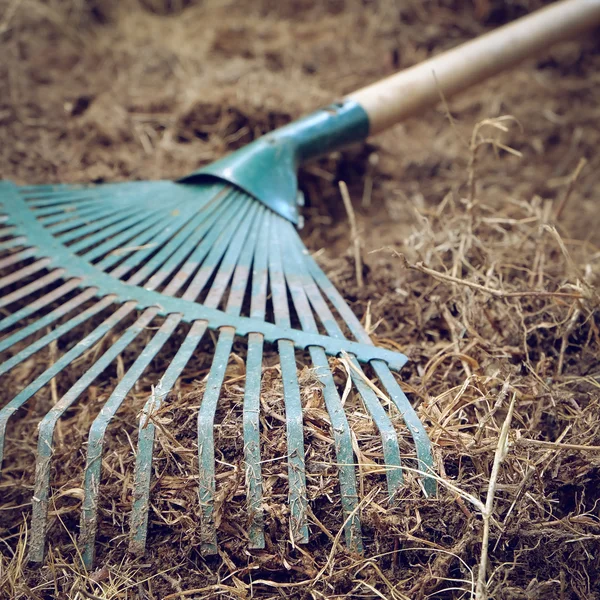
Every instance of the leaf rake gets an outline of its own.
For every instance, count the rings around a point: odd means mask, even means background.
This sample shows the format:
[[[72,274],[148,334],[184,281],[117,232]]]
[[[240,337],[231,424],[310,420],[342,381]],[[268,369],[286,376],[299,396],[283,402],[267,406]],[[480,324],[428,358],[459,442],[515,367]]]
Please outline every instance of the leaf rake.
[[[0,307],[9,312],[0,322],[0,351],[7,353],[0,374],[5,374],[46,347],[90,324],[83,336],[0,409],[0,468],[9,421],[34,395],[93,347],[104,350],[39,422],[28,559],[35,563],[43,562],[51,497],[50,477],[56,425],[74,403],[84,401],[89,386],[148,328],[160,323],[152,337],[125,372],[90,427],[86,451],[79,545],[85,566],[94,564],[103,452],[107,427],[149,365],[183,325],[189,330],[157,382],[140,415],[130,519],[130,549],[139,555],[146,549],[155,426],[152,419],[196,352],[208,329],[215,331],[217,341],[197,419],[201,549],[206,554],[217,553],[214,423],[226,369],[235,341],[245,344],[246,373],[243,406],[243,434],[250,548],[264,548],[259,418],[262,363],[266,347],[278,353],[285,403],[291,543],[304,544],[309,538],[301,392],[297,376],[296,351],[307,351],[322,389],[335,446],[347,547],[363,551],[351,432],[327,357],[345,356],[351,361],[351,380],[380,434],[390,503],[404,482],[398,438],[391,420],[362,369],[370,364],[380,386],[401,414],[414,441],[424,494],[436,494],[431,445],[425,430],[394,375],[407,361],[403,354],[374,346],[356,317],[304,247],[293,225],[299,222],[296,169],[298,164],[374,134],[429,105],[509,66],[554,43],[600,23],[599,0],[566,0],[360,91],[347,98],[277,130],[181,180],[108,184],[97,186],[59,185],[22,186],[0,181],[0,287]]]

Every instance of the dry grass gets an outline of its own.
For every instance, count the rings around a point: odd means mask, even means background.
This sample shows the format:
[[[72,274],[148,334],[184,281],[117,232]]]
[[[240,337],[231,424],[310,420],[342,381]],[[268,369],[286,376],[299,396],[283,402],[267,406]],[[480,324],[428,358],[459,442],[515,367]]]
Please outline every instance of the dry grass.
[[[196,418],[214,343],[207,341],[154,421],[158,427],[148,556],[135,562],[125,555],[137,416],[165,363],[160,356],[130,396],[110,430],[104,458],[98,571],[85,573],[73,545],[80,511],[83,456],[89,425],[152,331],[117,361],[57,426],[50,547],[46,566],[34,571],[24,561],[36,425],[40,418],[94,357],[95,349],[39,396],[12,428],[1,482],[0,598],[141,598],[484,598],[598,598],[600,515],[597,505],[599,472],[598,295],[599,256],[596,202],[599,193],[597,144],[598,44],[592,39],[581,52],[579,43],[552,52],[550,58],[512,72],[423,119],[411,120],[364,149],[348,152],[308,167],[300,180],[309,200],[305,240],[380,345],[401,350],[412,358],[401,378],[433,440],[440,479],[439,496],[424,500],[413,470],[413,450],[398,414],[389,407],[407,465],[406,484],[396,507],[387,505],[380,438],[359,397],[348,389],[345,408],[355,437],[361,516],[368,551],[363,557],[349,553],[341,542],[343,527],[332,436],[321,393],[305,357],[298,355],[304,410],[312,543],[294,550],[289,540],[285,424],[279,366],[271,361],[264,368],[261,422],[267,549],[250,553],[246,550],[247,517],[240,436],[244,370],[235,353],[230,361],[216,427],[219,557],[204,559],[199,554]],[[0,40],[6,55],[0,74],[0,174],[21,182],[176,177],[325,101],[482,31],[488,23],[516,16],[518,6],[535,9],[541,2],[478,2],[460,10],[451,2],[372,2],[259,2],[251,12],[244,3],[194,2],[177,17],[185,2],[144,2],[146,9],[109,2],[22,1],[0,3],[10,8],[0,16]],[[58,346],[24,364],[1,391],[5,395],[56,359]],[[347,181],[357,221],[351,236],[335,182]],[[358,287],[352,244],[360,232],[365,287]],[[349,367],[340,359],[331,361],[341,395],[345,393]]]

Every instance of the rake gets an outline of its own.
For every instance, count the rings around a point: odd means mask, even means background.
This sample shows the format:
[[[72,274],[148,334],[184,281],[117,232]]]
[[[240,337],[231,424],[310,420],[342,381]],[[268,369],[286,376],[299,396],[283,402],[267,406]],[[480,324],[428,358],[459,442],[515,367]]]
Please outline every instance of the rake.
[[[8,422],[36,393],[114,331],[120,334],[45,415],[39,424],[28,558],[35,563],[43,563],[47,534],[54,432],[59,419],[78,401],[85,402],[86,390],[149,326],[161,324],[120,380],[92,424],[88,435],[78,547],[85,565],[91,567],[95,556],[103,450],[108,426],[148,366],[182,325],[190,327],[141,411],[137,441],[130,522],[130,551],[143,555],[147,540],[155,426],[152,419],[196,352],[207,329],[217,332],[216,344],[197,420],[201,551],[208,556],[217,552],[214,424],[225,372],[235,340],[245,345],[246,373],[243,406],[243,437],[248,516],[248,547],[258,549],[265,547],[259,427],[262,362],[266,348],[277,349],[284,392],[291,544],[307,544],[309,536],[301,392],[297,374],[296,351],[307,351],[320,384],[334,439],[346,544],[355,552],[363,549],[351,432],[327,357],[345,356],[349,359],[351,380],[378,430],[381,440],[389,499],[393,503],[403,482],[398,436],[391,420],[363,369],[367,365],[404,420],[413,439],[422,490],[429,497],[436,493],[431,445],[424,427],[394,376],[408,360],[403,354],[374,346],[363,327],[303,245],[294,227],[300,221],[296,169],[302,163],[378,132],[424,108],[514,64],[549,45],[600,23],[600,0],[566,0],[376,84],[260,138],[240,150],[180,180],[107,184],[96,186],[60,185],[19,186],[0,181],[1,224],[0,229],[1,306],[7,315],[0,322],[0,351],[10,351],[0,367],[3,375],[47,346],[90,325],[78,340],[0,410],[0,467]],[[123,328],[128,317],[136,321]]]

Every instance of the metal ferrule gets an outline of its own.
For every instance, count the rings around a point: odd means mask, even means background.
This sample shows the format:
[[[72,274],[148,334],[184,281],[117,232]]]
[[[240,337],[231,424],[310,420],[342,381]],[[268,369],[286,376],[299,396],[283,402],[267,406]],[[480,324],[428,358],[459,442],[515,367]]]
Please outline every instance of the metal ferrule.
[[[366,111],[354,100],[344,100],[328,106],[265,135],[231,154],[184,177],[179,181],[192,184],[215,178],[233,184],[258,199],[272,210],[295,224],[299,224],[298,190],[297,171],[300,164],[319,157],[365,139],[369,133],[369,121]]]

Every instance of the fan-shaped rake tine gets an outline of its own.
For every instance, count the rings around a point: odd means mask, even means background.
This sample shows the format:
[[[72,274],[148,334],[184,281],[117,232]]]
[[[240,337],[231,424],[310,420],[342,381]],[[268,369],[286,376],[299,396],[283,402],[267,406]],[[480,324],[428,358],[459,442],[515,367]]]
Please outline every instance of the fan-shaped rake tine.
[[[61,268],[54,270],[26,285],[4,296],[0,297],[0,308],[10,305],[12,303],[22,299],[32,293],[54,282],[65,274],[65,269]]]
[[[214,294],[220,299],[231,276],[235,263],[231,264],[226,257],[237,251],[240,246],[239,239],[244,239],[246,234],[240,235],[247,230],[247,223],[252,221],[259,204],[253,200],[241,203],[225,229],[216,240],[212,241],[207,237],[207,249],[210,248],[205,260],[182,296],[184,300],[195,301],[213,274],[222,257],[225,256],[223,273],[217,276],[213,285]],[[208,296],[204,303],[211,302]],[[241,201],[243,196],[239,195]]]
[[[100,208],[107,205],[106,198],[99,198],[92,195],[86,198],[73,199],[69,200],[69,195],[65,195],[65,201],[61,202],[59,201],[49,204],[41,206],[33,205],[30,207],[35,217],[45,222],[44,219],[54,215],[79,216],[81,210],[92,210],[95,208]]]
[[[290,509],[290,530],[292,543],[308,543],[307,502],[306,475],[305,469],[302,408],[295,356],[295,350],[293,342],[284,339],[277,342],[279,354],[283,386],[286,421],[289,495]],[[287,293],[287,289],[282,266],[282,249],[277,235],[271,235],[269,257],[269,269],[270,285],[276,325],[286,328],[291,327]],[[275,220],[279,226],[283,225],[284,219]]]
[[[0,260],[0,270],[16,264],[29,258],[35,255],[35,248],[28,248],[15,253],[14,253]]]
[[[311,346],[309,351],[315,370],[315,374],[323,386],[323,395],[326,407],[330,416],[338,468],[346,540],[348,547],[359,552],[363,550],[360,523],[358,513],[358,497],[350,428],[324,351],[321,347]],[[304,330],[313,333],[319,333],[304,287],[313,282],[305,273],[302,263],[302,251],[294,242],[287,227],[279,227],[276,235],[280,235],[280,243],[283,247],[286,241],[292,240],[292,244],[286,244],[284,252],[284,271],[296,310]],[[327,319],[327,315],[320,315],[322,319]]]
[[[152,395],[146,403],[142,411],[138,433],[138,444],[134,476],[133,495],[133,503],[130,521],[130,551],[140,555],[144,553],[146,544],[149,510],[149,500],[155,432],[155,426],[152,421],[153,415],[157,413],[163,401],[172,389],[183,370],[193,355],[207,328],[207,322],[197,321],[192,324],[191,328]]]
[[[53,452],[53,436],[57,422],[67,410],[91,384],[131,342],[142,330],[139,319],[135,325],[130,328],[92,365],[47,413],[38,426],[38,441],[32,513],[32,521],[29,554],[29,559],[33,562],[40,563],[43,559],[47,525],[47,519],[50,485],[50,465]],[[116,326],[135,306],[130,302],[130,306],[124,305],[101,324],[95,332],[82,341],[88,348]],[[147,314],[141,323],[149,322]]]
[[[125,242],[135,234],[143,231],[162,219],[164,220],[170,211],[166,210],[149,211],[142,216],[138,215],[129,219],[122,219],[113,224],[94,233],[80,239],[69,246],[69,250],[74,253],[81,253],[85,250],[86,259],[90,261],[104,254],[105,249],[111,250]],[[104,240],[106,240],[97,247],[93,247]]]
[[[27,245],[27,238],[24,236],[17,236],[3,242],[0,242],[0,252],[14,248]],[[4,232],[0,230],[0,238],[4,237]],[[8,235],[13,235],[11,234],[5,234]]]
[[[66,367],[72,364],[74,360],[84,353],[107,333],[117,323],[135,308],[135,302],[129,302],[124,304],[111,316],[61,357],[32,382],[28,385],[0,411],[0,470],[2,464],[6,427],[8,421],[13,414],[20,408],[38,391]],[[70,327],[61,331],[54,337],[47,336],[42,347],[77,325],[83,322],[110,304],[115,299],[107,297],[100,302],[78,315],[69,322]],[[4,369],[5,365],[2,365],[4,372],[9,369]]]
[[[55,289],[18,310],[0,321],[0,331],[3,331],[24,320],[24,319],[78,287],[81,282],[80,279],[74,278],[63,283],[60,287]],[[14,338],[14,341],[8,342],[8,337],[4,340],[0,341],[0,351],[7,348],[20,339],[24,338],[57,319],[66,314],[71,310],[93,296],[96,292],[95,288],[89,288],[77,296],[77,300],[72,301],[68,310],[64,311],[64,304],[53,312],[53,319],[44,322],[36,321],[37,325],[30,324],[29,328],[25,334],[25,329],[19,330],[24,333],[17,333],[18,337]]]
[[[371,361],[375,372],[398,409],[412,436],[415,443],[419,471],[425,474],[434,473],[434,466],[430,440],[422,423],[408,399],[395,379],[387,364],[379,359]],[[434,496],[437,491],[437,483],[435,478],[425,475],[421,478],[426,496]]]
[[[221,194],[216,194],[211,200],[201,207],[199,211],[188,224],[168,240],[159,237],[159,244],[165,242],[159,251],[147,260],[133,276],[129,279],[128,283],[137,285],[148,278],[152,277],[156,271],[164,272],[174,268],[187,258],[196,252],[197,247],[206,233],[231,206],[233,202],[233,196],[229,189],[224,189]],[[142,251],[127,259],[122,265],[128,268],[135,268],[140,260],[145,257],[145,253]],[[219,198],[223,201],[217,204],[213,201]],[[212,202],[214,206],[209,206]]]
[[[403,475],[400,468],[401,462],[398,438],[392,422],[373,390],[365,383],[366,377],[354,356],[350,355],[350,359],[354,367],[350,372],[350,376],[367,410],[371,416],[381,436],[384,461],[387,466],[386,475],[390,499],[394,498],[403,481]],[[306,277],[305,282],[305,288],[307,295],[320,318],[329,336],[336,338],[342,338],[343,334],[332,313],[315,285]],[[286,236],[293,248],[294,244],[299,252],[298,257],[310,258],[307,253],[303,252],[299,239],[295,231],[286,222],[283,226],[287,229]],[[296,264],[298,273],[305,273],[306,271],[301,264]],[[341,303],[349,310],[340,296]]]
[[[129,549],[136,554],[142,554],[145,548],[147,532],[151,470],[155,431],[152,416],[160,409],[162,402],[174,385],[200,342],[207,328],[207,322],[197,321],[192,324],[189,332],[156,388],[144,407],[140,420],[134,482],[134,500],[130,523],[131,540]],[[218,306],[235,266],[241,243],[251,225],[255,213],[262,208],[253,203],[248,218],[244,219],[246,210],[238,211],[238,218],[230,222],[228,227],[222,231],[216,244],[210,243],[217,251],[210,253],[206,260],[212,273],[224,252],[225,256],[204,304],[211,307]],[[213,364],[218,363],[217,356],[224,355],[226,348],[226,338],[220,334],[218,345]],[[211,367],[207,389],[220,385],[215,379],[216,375]],[[229,211],[221,214],[221,222],[227,222],[230,216]],[[232,244],[228,243],[236,229],[238,233]],[[230,350],[226,353],[224,369],[225,369]],[[202,406],[208,401],[205,394]]]
[[[13,284],[47,267],[51,263],[51,259],[43,258],[29,265],[26,266],[10,274],[0,278],[0,289]]]
[[[71,239],[67,234],[72,230],[79,228],[84,229],[79,235],[96,231],[116,222],[141,216],[140,211],[135,211],[132,205],[120,210],[112,201],[111,202],[97,203],[93,206],[75,206],[71,211],[60,211],[51,215],[39,217],[41,224],[56,237],[60,235],[65,236],[65,239]],[[37,217],[37,211],[33,211],[33,215]]]
[[[145,348],[113,392],[100,414],[92,424],[88,442],[88,451],[85,471],[83,508],[81,523],[81,541],[83,562],[88,566],[93,565],[97,527],[97,513],[98,493],[101,475],[101,461],[105,431],[114,415],[121,405],[130,389],[141,376],[148,364],[172,334],[181,320],[181,314],[170,315],[151,341]],[[227,213],[223,214],[217,224],[224,228],[215,227],[205,239],[207,248],[212,247],[206,260],[211,272],[217,265],[221,257],[228,250],[228,242],[242,223],[242,228],[250,226],[242,222],[247,210],[241,210],[230,220]],[[169,286],[163,292],[167,295],[175,294],[186,278],[176,276]],[[151,308],[145,311],[132,328],[142,327],[150,321],[142,325],[143,319],[153,319],[159,309]],[[211,235],[217,236],[216,243],[212,244]]]
[[[183,317],[177,313],[168,317],[123,377],[92,424],[88,439],[86,463],[84,477],[84,492],[80,530],[80,540],[83,562],[88,567],[92,566],[95,554],[95,545],[98,522],[98,498],[101,476],[104,439],[107,427],[131,389],[140,378],[151,361],[169,339]],[[130,327],[124,335],[128,335],[127,345],[151,322],[158,312],[158,308],[149,308],[144,311],[135,324]]]
[[[202,229],[203,234],[191,254],[187,253],[186,248],[182,248],[183,252],[179,252],[172,256],[167,263],[168,268],[175,268],[178,257],[186,260],[162,292],[163,295],[174,295],[182,289],[201,263],[207,258],[222,235],[232,230],[232,223],[236,218],[236,206],[233,202],[228,205],[227,209],[214,215],[213,219],[203,224]],[[165,269],[161,268],[149,280],[145,287],[149,289],[155,289],[165,281]],[[196,301],[196,295],[185,297],[190,287],[182,297],[192,301]],[[196,275],[189,286],[193,285],[198,275]],[[210,273],[216,264],[215,261]],[[199,288],[197,293],[201,293]]]
[[[423,425],[402,390],[393,377],[387,365],[375,359],[372,363],[376,373],[403,417],[415,442],[417,457],[420,469],[425,473],[432,471],[433,461],[431,444]],[[334,306],[359,342],[367,344],[372,343],[369,337],[354,314],[314,260],[310,255],[304,255],[306,268],[320,289]],[[432,495],[436,493],[436,480],[427,476],[423,481],[424,488],[427,494]],[[315,286],[309,294],[312,305],[324,301]],[[324,324],[329,334],[333,336],[333,332],[329,330],[333,316],[326,305],[324,307],[330,316]]]
[[[197,213],[197,208],[193,206],[192,210],[183,210],[179,215],[171,216],[167,224],[161,219],[151,227],[130,240],[127,247],[114,249],[106,254],[94,267],[106,272],[115,264],[121,261],[127,272],[139,265],[148,256],[174,237],[189,224]]]
[[[198,416],[198,446],[200,471],[199,484],[199,493],[201,513],[201,553],[214,555],[217,551],[217,541],[214,517],[214,497],[216,492],[214,442],[214,424],[218,402],[226,369],[234,340],[235,330],[230,327],[222,327],[219,332],[219,337]],[[205,303],[213,307],[217,306],[235,269],[234,281],[236,290],[245,289],[249,277],[250,263],[256,239],[254,232],[260,227],[260,220],[266,212],[256,202],[252,201],[251,215],[243,221],[222,262],[221,268],[214,281]],[[227,308],[228,314],[239,314],[243,297],[238,293],[230,296]]]
[[[111,232],[103,231],[96,235],[88,237],[70,246],[68,249],[74,253],[80,253],[82,257],[88,262],[92,262],[124,246],[135,244],[135,238],[139,236],[143,236],[157,224],[165,224],[165,214],[156,214],[135,224],[125,227],[119,224],[118,231]]]
[[[107,296],[86,310],[74,316],[68,321],[57,327],[41,338],[33,342],[0,365],[0,375],[9,371],[15,366],[48,345],[53,341],[82,323],[114,302],[115,296]],[[72,310],[72,304],[65,303],[46,316],[16,332],[0,342],[0,351],[5,350],[24,338]],[[87,299],[92,298],[95,289],[90,288],[72,300],[73,304],[83,296]]]
[[[248,498],[247,499],[249,522],[248,534],[250,548],[265,548],[264,527],[264,517],[262,505],[262,477],[260,443],[260,403],[264,339],[261,333],[249,333],[248,340],[246,367],[246,378],[243,405],[243,426],[245,475]],[[272,216],[271,212],[266,212],[262,220],[261,227],[253,229],[252,233],[255,237],[259,233],[256,240],[250,239],[253,248],[251,301],[250,312],[251,318],[263,320],[265,316],[268,282],[268,255],[270,231]],[[236,288],[234,284],[232,291]]]

